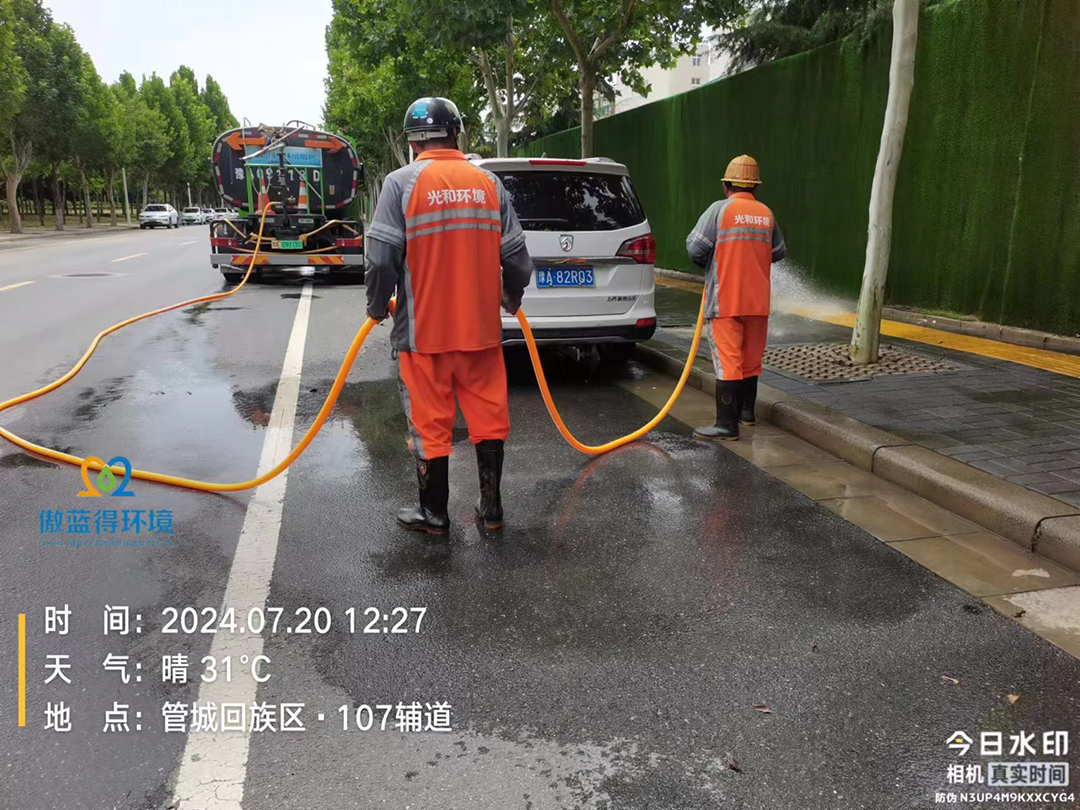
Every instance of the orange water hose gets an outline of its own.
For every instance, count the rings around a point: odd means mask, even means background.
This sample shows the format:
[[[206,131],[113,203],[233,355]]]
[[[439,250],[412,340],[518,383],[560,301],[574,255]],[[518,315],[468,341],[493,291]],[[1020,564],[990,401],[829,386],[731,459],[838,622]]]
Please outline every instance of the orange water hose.
[[[315,437],[329,416],[344,385],[352,365],[369,334],[378,322],[368,317],[355,336],[341,364],[332,386],[315,420],[285,459],[264,474],[251,480],[233,483],[209,482],[136,469],[130,471],[132,478],[207,492],[234,492],[254,488],[276,477],[299,457]],[[636,440],[654,428],[667,414],[684,388],[697,353],[703,322],[704,304],[703,300],[686,365],[672,394],[658,414],[645,425],[632,433],[601,445],[592,446],[581,443],[567,429],[556,408],[544,375],[534,337],[527,320],[521,310],[517,313],[545,404],[558,430],[575,449],[593,455],[604,453]],[[45,395],[69,381],[84,367],[104,337],[124,327],[155,315],[200,303],[220,300],[235,294],[247,283],[259,253],[266,217],[273,204],[269,203],[263,209],[255,248],[242,281],[233,290],[192,299],[141,314],[117,323],[98,333],[77,363],[63,376],[40,388],[0,403],[0,412]],[[35,455],[81,467],[87,459],[34,444],[0,427],[0,437]],[[105,465],[93,457],[87,466],[97,472]],[[110,468],[116,475],[127,472],[120,466],[114,466]]]

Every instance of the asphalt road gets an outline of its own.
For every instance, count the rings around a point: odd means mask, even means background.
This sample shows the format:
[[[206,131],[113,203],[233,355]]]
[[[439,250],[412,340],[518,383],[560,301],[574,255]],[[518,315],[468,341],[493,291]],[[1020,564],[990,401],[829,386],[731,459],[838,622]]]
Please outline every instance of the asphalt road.
[[[0,448],[0,810],[166,808],[178,794],[189,808],[490,810],[761,808],[923,808],[946,786],[946,766],[963,761],[945,745],[952,732],[1068,730],[1077,745],[1080,663],[724,449],[694,442],[688,426],[669,419],[644,442],[592,461],[569,449],[551,425],[523,356],[510,353],[512,432],[505,473],[506,529],[486,536],[471,521],[477,474],[463,424],[455,431],[449,543],[426,542],[395,527],[392,511],[416,495],[386,326],[366,346],[326,427],[284,479],[248,494],[206,495],[134,481],[130,500],[79,498],[80,473]],[[45,398],[0,415],[0,424],[27,438],[80,455],[127,456],[138,467],[220,481],[245,480],[280,456],[311,423],[363,314],[363,287],[291,281],[251,286],[227,301],[163,315],[111,335],[78,378]],[[69,368],[98,329],[136,313],[223,288],[205,258],[204,230],[195,227],[0,251],[0,399],[43,384]],[[553,354],[546,359],[555,397],[569,426],[585,441],[607,440],[647,421],[652,408],[618,383],[652,373],[636,365],[600,369]],[[223,734],[164,732],[163,705],[217,700],[278,706],[276,730]],[[42,512],[111,508],[171,513],[172,532],[44,533]],[[429,704],[450,703],[450,730],[401,733],[394,728],[397,705],[417,703],[426,722],[439,723]],[[16,616],[27,615],[27,727],[17,727]],[[167,610],[221,608],[236,610],[237,627],[176,617]],[[161,658],[189,655],[189,683],[162,683]],[[46,707],[64,702],[71,708],[71,732],[46,731]],[[71,607],[69,633],[46,633],[46,606]],[[106,632],[105,606],[129,608],[131,633]],[[304,731],[283,730],[280,705],[301,703]],[[114,702],[128,706],[128,732],[103,730]],[[49,655],[68,655],[71,668],[47,685]],[[108,655],[129,656],[129,680],[103,666]],[[417,633],[414,610],[393,634],[395,608],[426,608]],[[217,657],[218,681],[199,684],[206,655]],[[99,535],[156,545],[97,547]],[[267,629],[259,636],[251,609],[266,602]],[[232,680],[224,681],[224,655],[232,655]],[[1044,806],[997,801],[977,807]],[[393,706],[385,732],[382,705]]]

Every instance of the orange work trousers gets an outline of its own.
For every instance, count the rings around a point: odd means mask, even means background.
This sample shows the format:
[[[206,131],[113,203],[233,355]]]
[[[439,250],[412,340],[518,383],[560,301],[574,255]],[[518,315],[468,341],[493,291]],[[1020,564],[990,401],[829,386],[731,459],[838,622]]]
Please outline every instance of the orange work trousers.
[[[714,317],[706,326],[714,367],[715,376],[719,380],[739,380],[760,375],[762,370],[762,360],[767,340],[768,316]]]
[[[473,444],[486,440],[506,440],[510,430],[506,373],[502,347],[473,351],[451,351],[431,354],[400,351],[398,355],[402,402],[409,425],[409,449],[416,458],[429,459],[450,455],[452,432],[456,414],[455,395],[467,424],[470,438]]]

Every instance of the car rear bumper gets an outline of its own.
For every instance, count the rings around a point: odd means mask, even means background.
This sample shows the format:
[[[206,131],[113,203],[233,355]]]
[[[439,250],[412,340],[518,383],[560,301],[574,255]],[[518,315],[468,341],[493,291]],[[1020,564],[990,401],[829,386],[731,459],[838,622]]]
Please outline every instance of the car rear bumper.
[[[623,342],[638,342],[650,339],[656,330],[656,315],[651,294],[643,297],[628,311],[620,315],[590,316],[543,317],[528,319],[535,339],[539,343],[584,344]],[[516,317],[504,316],[502,320],[503,345],[524,344],[524,336]],[[525,306],[526,317],[528,312]]]

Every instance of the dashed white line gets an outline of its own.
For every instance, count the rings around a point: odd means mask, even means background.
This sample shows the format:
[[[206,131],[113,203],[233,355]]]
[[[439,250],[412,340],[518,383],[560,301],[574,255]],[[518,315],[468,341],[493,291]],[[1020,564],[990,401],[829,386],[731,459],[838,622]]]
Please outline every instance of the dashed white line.
[[[192,244],[199,240],[189,240],[180,243],[181,246]]]
[[[23,281],[25,282],[20,282],[1,287],[0,288],[0,292],[2,292],[22,287],[28,285],[33,284],[35,281]]]
[[[142,256],[148,255],[147,251],[126,256],[110,260],[114,263],[120,262],[135,258]]]
[[[202,810],[241,810],[250,742],[248,731],[189,733],[173,792],[181,807]],[[222,602],[238,611],[265,607],[279,540],[288,470],[256,489],[249,502]],[[306,283],[299,302],[280,377],[258,467],[260,476],[282,461],[292,449],[292,439],[311,304],[312,286]],[[200,705],[231,703],[250,707],[257,698],[257,684],[252,677],[236,677],[231,682],[219,676],[213,683],[201,682],[197,701]],[[214,636],[209,654],[219,661],[229,655],[233,661],[253,661],[264,652],[261,634],[235,634],[220,631]]]

